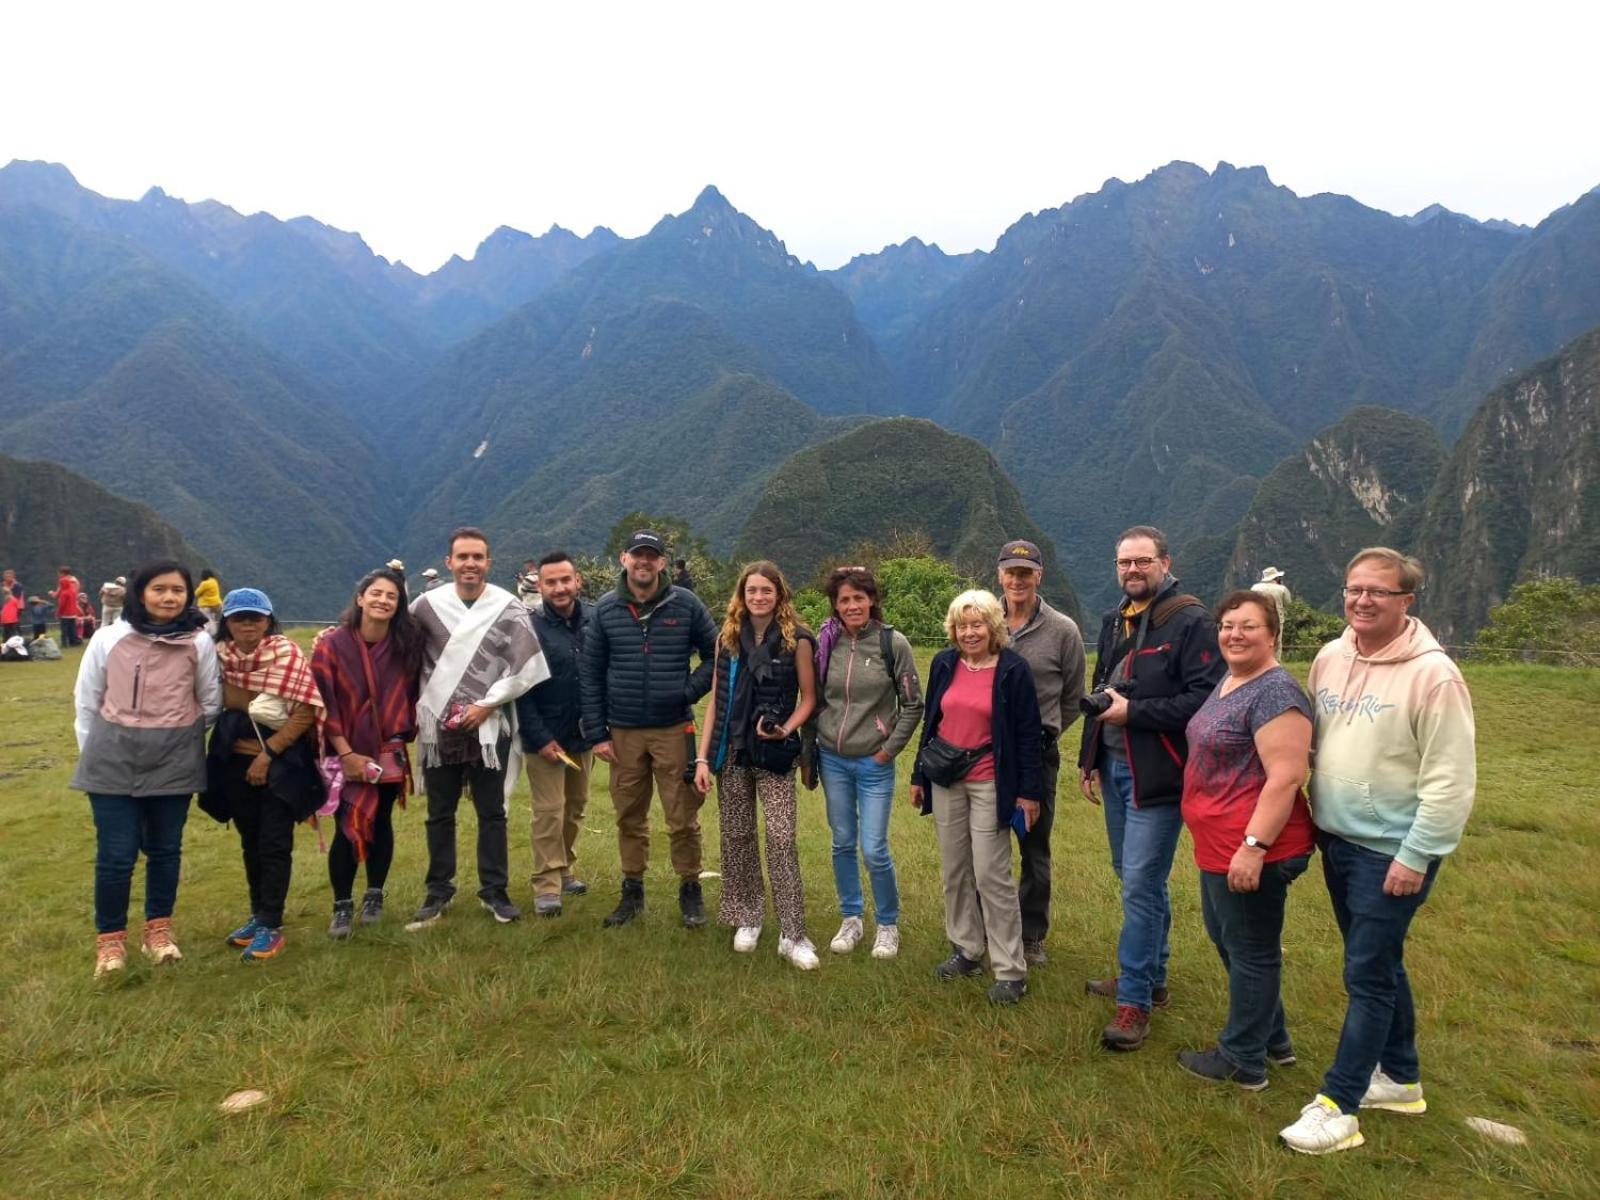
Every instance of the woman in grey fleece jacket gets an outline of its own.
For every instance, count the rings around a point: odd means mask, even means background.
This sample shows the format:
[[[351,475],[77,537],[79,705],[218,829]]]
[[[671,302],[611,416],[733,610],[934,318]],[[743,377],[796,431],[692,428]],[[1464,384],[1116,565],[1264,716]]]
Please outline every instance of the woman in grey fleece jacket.
[[[832,572],[825,587],[834,613],[819,630],[817,662],[821,708],[817,720],[820,772],[832,836],[832,860],[843,922],[830,947],[836,953],[850,953],[863,938],[864,898],[858,861],[858,843],[872,886],[877,927],[872,953],[874,958],[893,958],[898,952],[899,893],[887,836],[895,784],[895,756],[910,742],[923,713],[921,685],[908,641],[897,631],[884,628],[877,581],[865,567],[841,567]]]

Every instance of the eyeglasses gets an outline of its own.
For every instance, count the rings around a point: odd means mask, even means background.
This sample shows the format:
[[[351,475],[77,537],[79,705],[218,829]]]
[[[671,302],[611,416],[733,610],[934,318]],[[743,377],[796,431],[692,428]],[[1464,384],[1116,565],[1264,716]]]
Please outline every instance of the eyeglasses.
[[[1158,558],[1150,557],[1141,557],[1137,558],[1119,558],[1115,560],[1115,566],[1120,571],[1125,571],[1136,568],[1140,570],[1146,570],[1158,562]]]
[[[1218,632],[1224,635],[1235,633],[1252,634],[1266,627],[1263,623],[1255,622],[1232,623],[1224,622],[1217,625]]]
[[[1357,587],[1345,586],[1341,590],[1344,597],[1348,599],[1359,599],[1366,596],[1379,601],[1399,596],[1414,594],[1410,591],[1370,587]]]

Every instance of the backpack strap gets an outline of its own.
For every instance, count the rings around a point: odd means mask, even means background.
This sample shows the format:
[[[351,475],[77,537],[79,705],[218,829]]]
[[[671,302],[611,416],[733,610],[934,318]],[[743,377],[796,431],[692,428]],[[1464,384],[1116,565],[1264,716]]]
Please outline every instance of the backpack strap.
[[[1173,615],[1181,609],[1192,606],[1205,608],[1204,603],[1197,597],[1191,594],[1182,593],[1170,597],[1159,604],[1152,613],[1151,626],[1157,627],[1163,624]]]

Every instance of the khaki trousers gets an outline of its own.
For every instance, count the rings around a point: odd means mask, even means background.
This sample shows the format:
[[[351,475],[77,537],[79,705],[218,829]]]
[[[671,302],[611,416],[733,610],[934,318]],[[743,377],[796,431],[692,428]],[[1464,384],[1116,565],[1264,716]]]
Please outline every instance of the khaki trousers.
[[[947,788],[934,785],[931,792],[940,853],[948,940],[968,959],[980,962],[987,948],[993,973],[998,980],[1026,979],[1027,970],[1022,947],[1021,917],[1017,887],[1012,875],[1011,828],[998,825],[995,782],[962,780]]]
[[[560,763],[550,763],[535,751],[524,756],[532,799],[531,836],[534,862],[533,889],[536,895],[560,895],[563,875],[570,874],[577,857],[575,847],[587,803],[593,760],[592,752],[572,756],[581,769],[573,770]]]
[[[682,777],[689,760],[683,724],[643,729],[611,729],[616,761],[610,772],[611,793],[617,816],[621,868],[625,876],[640,877],[646,872],[649,850],[649,817],[652,777],[659,792],[670,836],[670,854],[673,871],[683,880],[697,880],[701,867],[701,837],[697,814],[705,798]]]

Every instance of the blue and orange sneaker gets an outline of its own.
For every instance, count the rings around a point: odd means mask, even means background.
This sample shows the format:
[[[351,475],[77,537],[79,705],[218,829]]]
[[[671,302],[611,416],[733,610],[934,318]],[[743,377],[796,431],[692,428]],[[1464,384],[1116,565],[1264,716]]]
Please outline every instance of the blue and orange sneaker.
[[[267,959],[276,955],[284,948],[285,940],[282,930],[258,925],[252,939],[241,955],[244,962],[249,962]]]
[[[252,915],[243,925],[226,935],[226,941],[230,944],[237,947],[244,947],[249,945],[261,927],[256,917]]]

